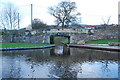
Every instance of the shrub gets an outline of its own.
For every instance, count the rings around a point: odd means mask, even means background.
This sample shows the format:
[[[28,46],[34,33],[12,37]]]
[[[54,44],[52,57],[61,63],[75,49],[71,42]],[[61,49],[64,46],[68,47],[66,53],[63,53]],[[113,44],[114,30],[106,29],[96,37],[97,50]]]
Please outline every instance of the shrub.
[[[111,46],[120,46],[120,43],[115,42],[117,43],[113,42],[109,42],[108,45]]]
[[[86,44],[85,43],[85,41],[83,40],[81,40],[77,42],[77,44],[82,45]]]

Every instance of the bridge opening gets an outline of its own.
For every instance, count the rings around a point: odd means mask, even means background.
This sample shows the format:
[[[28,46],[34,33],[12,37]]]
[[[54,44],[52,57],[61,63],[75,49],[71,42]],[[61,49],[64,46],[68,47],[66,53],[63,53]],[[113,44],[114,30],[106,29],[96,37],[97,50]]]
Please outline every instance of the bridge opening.
[[[58,35],[54,35],[56,36],[51,36],[50,39],[50,44],[59,44],[59,45],[64,43],[65,44],[69,44],[70,42],[70,36],[66,36]]]
[[[50,44],[55,44],[56,45],[54,49],[53,51],[52,49],[52,54],[50,55],[56,55],[61,56],[66,55],[70,55],[70,51],[69,53],[70,50],[63,44],[69,44],[70,42],[70,36],[65,34],[57,34],[55,35],[51,35],[50,38]]]

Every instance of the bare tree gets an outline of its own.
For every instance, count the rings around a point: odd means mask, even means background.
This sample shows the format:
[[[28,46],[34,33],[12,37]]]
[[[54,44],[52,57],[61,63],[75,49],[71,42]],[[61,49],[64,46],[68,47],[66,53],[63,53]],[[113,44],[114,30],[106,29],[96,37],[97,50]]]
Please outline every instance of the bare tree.
[[[76,7],[77,9],[76,4],[75,2],[61,1],[63,2],[60,2],[57,6],[49,7],[49,13],[56,18],[56,21],[55,21],[59,27],[60,26],[65,27],[69,26],[70,23],[76,21],[76,16],[79,14],[74,12],[76,12]]]
[[[104,25],[108,25],[111,18],[111,16],[109,16],[107,20],[104,20],[102,17],[102,20],[104,24]]]
[[[16,33],[18,33],[16,30],[20,20],[19,15],[18,8],[16,8],[14,4],[10,3],[8,3],[3,9],[0,15],[0,21],[1,27],[2,25],[4,29],[9,29],[9,33],[11,36],[11,42],[15,41],[14,40],[14,37]]]
[[[16,28],[18,25],[18,15],[19,17],[18,13],[19,15],[18,8],[17,8],[12,4],[10,3],[6,5],[3,9],[0,15],[0,20],[1,24],[3,27],[11,30],[16,29]]]

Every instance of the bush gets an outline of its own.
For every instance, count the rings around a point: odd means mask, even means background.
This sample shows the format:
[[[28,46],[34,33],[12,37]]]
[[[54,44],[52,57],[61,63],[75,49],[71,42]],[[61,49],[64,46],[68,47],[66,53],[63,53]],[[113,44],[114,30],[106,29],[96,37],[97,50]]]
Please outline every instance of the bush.
[[[77,44],[82,45],[86,44],[85,43],[85,41],[83,40],[81,40],[77,42]]]
[[[0,35],[5,35],[6,33],[7,32],[1,31],[0,30]]]
[[[120,43],[110,42],[107,44],[110,46],[120,46]]]

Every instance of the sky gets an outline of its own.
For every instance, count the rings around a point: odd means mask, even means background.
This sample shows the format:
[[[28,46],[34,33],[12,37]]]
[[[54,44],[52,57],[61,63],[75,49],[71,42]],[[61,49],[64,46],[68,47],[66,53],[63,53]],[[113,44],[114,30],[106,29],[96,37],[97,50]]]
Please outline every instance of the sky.
[[[81,13],[81,22],[79,23],[83,24],[94,25],[99,25],[104,23],[103,21],[104,19],[107,23],[108,18],[111,16],[109,24],[117,24],[118,22],[118,1],[120,0],[67,0],[65,1],[69,1],[76,2],[77,6],[77,11]],[[30,4],[33,4],[33,19],[36,18],[38,18],[44,22],[49,25],[53,25],[55,24],[54,22],[55,18],[51,15],[48,12],[48,7],[53,6],[58,4],[60,2],[65,0],[1,0],[0,1],[0,12],[1,12],[3,7],[6,6],[7,3],[12,3],[16,5],[19,9],[20,14],[21,18],[20,27],[23,28],[28,26],[31,22],[31,12],[30,14],[31,7],[30,9]]]

